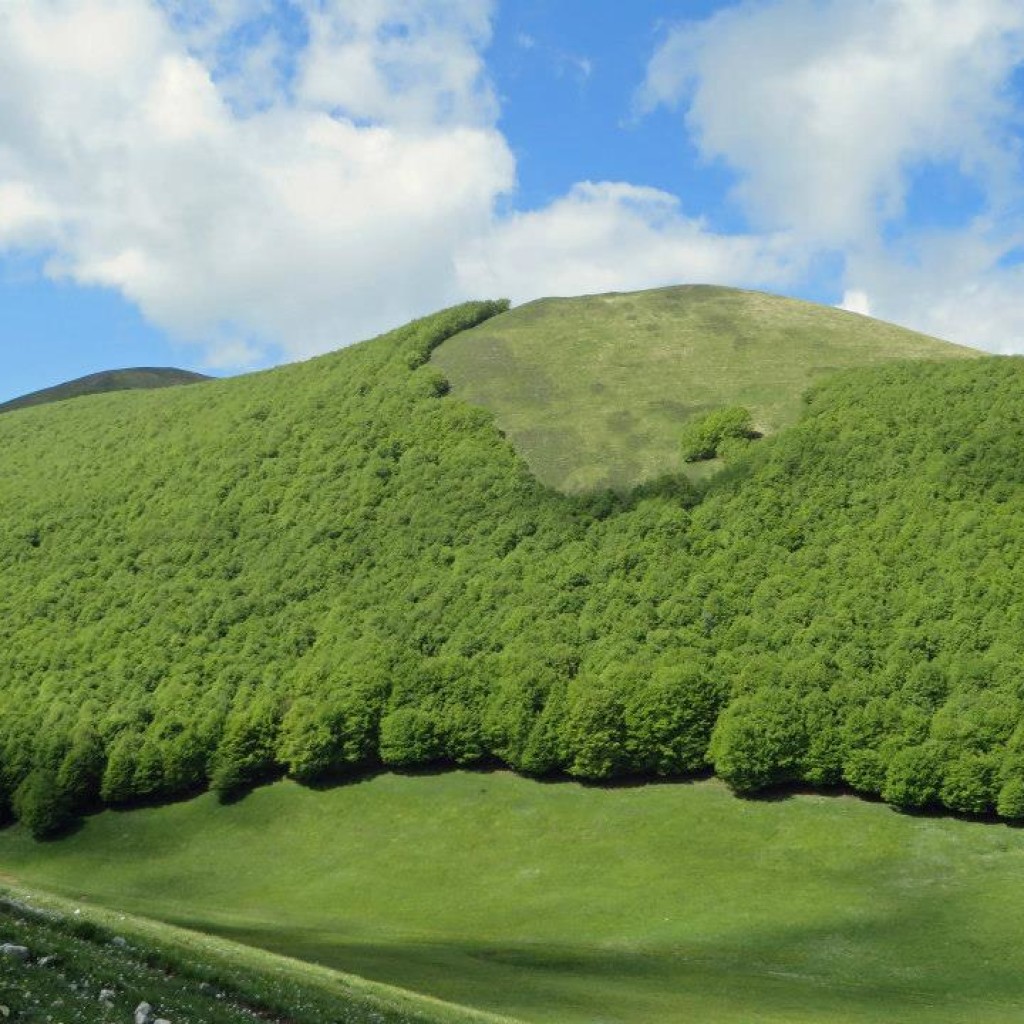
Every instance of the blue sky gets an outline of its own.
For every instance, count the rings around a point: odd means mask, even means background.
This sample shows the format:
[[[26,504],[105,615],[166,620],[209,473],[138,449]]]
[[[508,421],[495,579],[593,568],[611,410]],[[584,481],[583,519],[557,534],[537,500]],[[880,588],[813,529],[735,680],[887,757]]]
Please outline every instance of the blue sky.
[[[1024,5],[1017,0],[749,0],[743,3],[592,0],[83,0],[0,1],[0,400],[95,370],[128,365],[173,365],[219,373],[237,372],[336,348],[463,298],[507,295],[519,302],[536,297],[705,281],[760,288],[836,304],[994,351],[1024,352],[1024,125]]]

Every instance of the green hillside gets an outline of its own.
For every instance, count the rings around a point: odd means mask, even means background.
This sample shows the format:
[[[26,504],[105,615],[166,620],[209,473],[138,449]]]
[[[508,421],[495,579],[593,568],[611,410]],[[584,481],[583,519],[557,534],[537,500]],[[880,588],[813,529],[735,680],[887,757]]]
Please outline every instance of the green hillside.
[[[321,1024],[324,1020],[357,1024],[500,1024],[513,1022],[242,945],[138,917],[9,885],[0,886],[0,944],[21,947],[21,953],[0,952],[0,1019],[36,1024],[108,1024],[113,1020],[130,1020],[141,1003],[149,1003],[154,1017],[198,1024],[249,1024],[255,1019],[290,1024]]]
[[[0,836],[0,870],[80,898],[156,917],[538,1024],[672,1024],[682,1021],[746,1024],[1006,1024],[1018,1020],[1024,995],[1024,835],[1018,830],[940,818],[905,816],[851,797],[805,796],[770,802],[737,801],[719,782],[610,788],[539,784],[504,773],[454,773],[415,777],[389,775],[317,793],[287,782],[259,790],[242,803],[220,808],[211,796],[166,807],[92,817],[81,831],[59,843],[37,844],[17,829]]]
[[[450,379],[456,396],[488,408],[541,481],[568,492],[603,487],[624,488],[677,469],[681,425],[720,407],[746,406],[758,430],[769,435],[798,420],[802,392],[822,377],[841,369],[900,359],[937,359],[975,357],[980,353],[842,310],[765,294],[711,286],[683,286],[636,293],[543,299],[521,306],[447,342],[432,359]],[[694,476],[706,475],[707,467],[699,464],[688,471]]]
[[[730,469],[699,495],[680,474],[626,495],[565,496],[540,484],[486,412],[453,397],[430,352],[505,308],[483,302],[455,308],[342,352],[269,372],[192,388],[114,394],[16,412],[0,419],[0,646],[6,654],[0,685],[0,796],[36,834],[49,835],[97,804],[132,805],[213,787],[224,801],[282,773],[315,784],[375,768],[501,763],[533,775],[679,777],[713,769],[739,791],[753,792],[795,781],[849,786],[901,805],[1024,818],[1024,733],[1016,673],[1024,646],[1024,363],[1000,358],[899,362],[843,372],[818,384],[797,423],[762,441],[730,438]]]
[[[95,373],[59,385],[39,390],[0,404],[0,413],[36,405],[46,404],[89,395],[125,390],[162,388],[195,383],[212,379],[199,373],[169,368],[133,368]]]

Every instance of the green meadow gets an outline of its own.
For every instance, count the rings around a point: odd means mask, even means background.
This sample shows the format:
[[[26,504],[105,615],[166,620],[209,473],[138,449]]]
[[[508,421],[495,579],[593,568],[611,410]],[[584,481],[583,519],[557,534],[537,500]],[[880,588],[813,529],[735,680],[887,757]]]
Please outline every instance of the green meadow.
[[[95,815],[68,839],[39,845],[20,826],[0,833],[0,873],[28,885],[228,938],[462,1004],[542,1024],[694,1021],[939,1024],[1018,1021],[1024,991],[1024,833],[1004,825],[900,814],[886,806],[838,795],[802,795],[762,801],[739,800],[717,781],[601,787],[530,781],[509,773],[455,772],[438,775],[385,775],[318,792],[284,780],[225,807],[209,795],[167,806]]]
[[[546,298],[520,306],[450,339],[434,353],[432,361],[450,378],[455,396],[489,409],[539,480],[569,492],[603,487],[626,488],[662,474],[679,471],[681,425],[722,407],[743,406],[752,412],[755,428],[768,435],[798,420],[803,392],[820,379],[841,369],[909,359],[945,359],[978,356],[978,352],[852,313],[770,294],[698,285],[573,298]],[[692,478],[706,477],[718,467],[699,462],[686,470]]]

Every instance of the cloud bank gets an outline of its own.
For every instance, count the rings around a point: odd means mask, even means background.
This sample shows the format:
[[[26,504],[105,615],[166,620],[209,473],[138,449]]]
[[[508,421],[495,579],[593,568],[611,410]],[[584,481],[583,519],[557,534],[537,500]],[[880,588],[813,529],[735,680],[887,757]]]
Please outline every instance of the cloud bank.
[[[484,61],[496,9],[490,0],[220,0],[0,0],[0,251],[40,253],[49,275],[117,290],[173,336],[200,344],[206,365],[237,368],[333,349],[462,298],[582,293],[701,280],[793,291],[825,260],[839,260],[845,305],[939,334],[1001,350],[1024,349],[1024,319],[1016,309],[1024,274],[1013,254],[1024,242],[1019,130],[1008,84],[1024,58],[1024,9],[1017,0],[792,0],[739,4],[706,20],[665,30],[638,97],[642,110],[671,106],[703,158],[729,168],[748,228],[731,234],[717,231],[679,196],[630,182],[580,182],[544,208],[509,213],[517,187],[515,157],[499,126],[500,103]],[[919,228],[906,219],[916,191],[936,172],[970,184],[980,199],[965,223]]]

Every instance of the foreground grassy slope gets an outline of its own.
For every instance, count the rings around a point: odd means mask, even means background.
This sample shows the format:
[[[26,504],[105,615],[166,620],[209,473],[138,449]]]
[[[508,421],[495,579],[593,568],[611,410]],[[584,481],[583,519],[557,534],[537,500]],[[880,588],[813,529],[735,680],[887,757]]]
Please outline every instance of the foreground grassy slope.
[[[437,776],[387,776],[320,792],[281,782],[226,808],[207,797],[166,807],[100,815],[61,843],[39,845],[18,829],[0,834],[0,872],[78,897],[159,917],[455,1001],[546,1024],[659,1024],[687,1020],[734,1024],[1000,1024],[1017,1020],[1024,995],[1024,834],[1017,830],[940,818],[910,817],[846,796],[803,796],[768,802],[739,801],[717,782],[610,789],[531,782],[508,774],[451,773]]]
[[[56,386],[43,389],[0,404],[0,412],[63,401],[74,398],[115,391],[162,388],[202,382],[211,378],[198,373],[170,368],[131,368],[94,373]]]
[[[770,434],[797,421],[802,393],[819,378],[841,369],[901,359],[949,359],[976,356],[980,353],[862,316],[788,298],[710,286],[685,286],[635,293],[538,300],[510,311],[446,342],[433,356],[433,362],[449,376],[456,396],[488,408],[542,481],[567,492],[600,487],[624,488],[678,469],[681,425],[722,406],[749,407],[758,430]],[[692,475],[706,474],[707,466],[695,466]]]
[[[145,919],[7,884],[0,886],[0,941],[24,948],[27,957],[0,957],[0,1017],[18,1022],[88,1024],[131,1019],[136,1007],[149,1002],[155,1016],[191,1024],[242,1024],[257,1019],[286,1024],[500,1024],[504,1020],[242,945]]]

